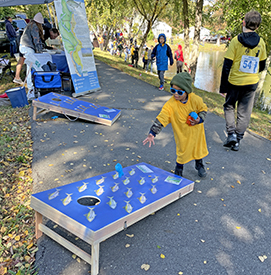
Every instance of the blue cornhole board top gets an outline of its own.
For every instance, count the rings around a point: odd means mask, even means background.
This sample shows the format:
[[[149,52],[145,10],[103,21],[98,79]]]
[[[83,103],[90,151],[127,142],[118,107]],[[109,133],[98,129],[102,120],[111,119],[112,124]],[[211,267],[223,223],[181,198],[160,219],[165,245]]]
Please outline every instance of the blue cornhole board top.
[[[148,206],[154,202],[175,192],[194,182],[145,163],[141,163],[123,168],[124,175],[120,178],[112,179],[116,172],[114,171],[90,178],[85,179],[62,186],[31,195],[32,196],[65,215],[76,221],[87,228],[95,232],[115,222],[120,219]],[[93,206],[85,206],[78,203],[78,199],[86,196],[92,196],[100,199],[100,203]],[[117,205],[113,210],[109,205],[110,197],[116,201]],[[93,220],[89,221],[87,217],[90,211],[94,211],[95,216]],[[125,209],[127,202],[132,206],[132,210],[129,214]],[[129,198],[124,194],[128,191],[128,187],[134,194]],[[174,181],[180,184],[171,183],[164,181],[170,177]],[[144,194],[146,201],[142,204],[139,199]],[[116,185],[117,182],[119,189],[113,193],[112,188]],[[128,178],[131,181],[126,185],[122,182]],[[151,190],[154,185],[157,191],[154,195]],[[144,177],[145,183],[142,185],[138,182]],[[154,183],[151,181],[158,176],[158,181]],[[135,174],[131,175],[128,173],[134,169]],[[70,196],[71,200],[68,204],[64,205],[68,201]]]
[[[67,112],[70,110],[74,112],[78,113],[78,117],[86,119],[88,114],[90,116],[88,120],[103,123],[104,120],[109,122],[106,124],[111,124],[117,119],[121,112],[120,110],[106,107],[96,104],[88,102],[71,97],[52,92],[38,98],[33,101],[33,106],[35,106],[35,103],[43,103],[46,108],[50,109],[50,105],[54,107],[53,111],[58,111],[63,112],[63,110],[66,110],[67,115],[72,115]],[[39,107],[41,106],[36,105]]]

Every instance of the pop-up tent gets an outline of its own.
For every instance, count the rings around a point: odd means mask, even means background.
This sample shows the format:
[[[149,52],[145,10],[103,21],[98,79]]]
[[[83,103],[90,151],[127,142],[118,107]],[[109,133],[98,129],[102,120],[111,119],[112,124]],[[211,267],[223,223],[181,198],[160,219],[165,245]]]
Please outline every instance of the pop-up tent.
[[[21,5],[28,5],[43,4],[47,4],[52,2],[55,0],[0,0],[0,7],[14,6]]]

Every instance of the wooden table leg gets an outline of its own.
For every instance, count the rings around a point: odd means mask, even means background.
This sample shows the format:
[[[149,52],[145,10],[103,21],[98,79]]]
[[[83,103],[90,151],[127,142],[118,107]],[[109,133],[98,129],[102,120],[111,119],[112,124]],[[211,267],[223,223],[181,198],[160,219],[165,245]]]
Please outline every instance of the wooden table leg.
[[[39,212],[35,211],[35,229],[36,239],[40,238],[42,235],[43,234],[42,231],[39,230],[39,224],[42,223],[42,216]]]
[[[91,275],[98,275],[99,271],[99,243],[94,245],[91,245]]]
[[[37,111],[37,107],[35,106],[34,105],[33,112],[33,120],[36,120]]]

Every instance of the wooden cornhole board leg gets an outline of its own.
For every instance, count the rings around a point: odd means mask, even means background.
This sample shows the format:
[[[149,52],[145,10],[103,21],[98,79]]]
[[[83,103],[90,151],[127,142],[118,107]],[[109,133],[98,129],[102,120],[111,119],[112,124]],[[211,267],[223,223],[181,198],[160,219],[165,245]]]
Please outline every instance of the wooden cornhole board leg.
[[[36,233],[36,237],[37,239],[41,237],[43,233],[64,247],[69,250],[82,259],[91,265],[91,274],[96,275],[98,275],[99,271],[99,243],[93,244],[91,246],[91,255],[90,255],[78,247],[61,236],[42,223],[42,215],[36,211],[35,212],[36,221],[35,223]]]

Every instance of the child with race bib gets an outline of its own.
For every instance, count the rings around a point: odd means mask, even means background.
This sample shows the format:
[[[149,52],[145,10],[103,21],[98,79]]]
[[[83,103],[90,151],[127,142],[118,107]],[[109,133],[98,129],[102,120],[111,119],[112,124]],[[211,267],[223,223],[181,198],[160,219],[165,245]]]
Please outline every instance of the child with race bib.
[[[261,22],[261,15],[256,11],[250,11],[245,15],[243,23],[243,32],[237,36],[233,38],[225,55],[221,78],[220,93],[226,95],[224,107],[224,112],[226,123],[226,128],[228,136],[223,146],[230,148],[234,151],[238,151],[240,142],[249,124],[250,119],[254,102],[255,93],[259,80],[259,72],[264,71],[267,56],[265,44],[262,38],[255,32],[258,28]],[[235,108],[237,102],[237,118],[235,123]]]

